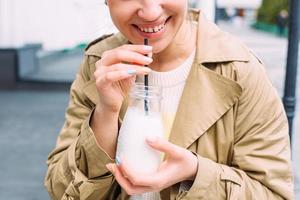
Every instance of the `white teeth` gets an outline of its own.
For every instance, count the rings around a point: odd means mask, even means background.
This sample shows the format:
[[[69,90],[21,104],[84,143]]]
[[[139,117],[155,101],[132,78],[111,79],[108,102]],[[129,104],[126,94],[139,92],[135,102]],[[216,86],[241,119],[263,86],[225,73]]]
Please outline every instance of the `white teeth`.
[[[152,28],[146,28],[138,27],[140,31],[148,33],[154,33],[158,32],[164,28],[165,24],[161,24],[161,25],[156,26]]]

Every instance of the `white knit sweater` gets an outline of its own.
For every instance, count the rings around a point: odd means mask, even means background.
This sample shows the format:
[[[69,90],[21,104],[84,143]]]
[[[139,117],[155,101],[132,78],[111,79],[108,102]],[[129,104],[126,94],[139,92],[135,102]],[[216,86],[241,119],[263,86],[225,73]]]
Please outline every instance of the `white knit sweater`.
[[[195,54],[195,49],[192,54],[179,66],[173,70],[165,72],[161,72],[153,71],[148,76],[149,85],[154,86],[158,86],[162,88],[162,96],[163,98],[161,102],[161,110],[163,122],[165,130],[165,134],[166,138],[169,138],[170,133],[176,113],[181,96],[190,70],[194,60]],[[147,193],[137,196],[133,196],[129,199],[134,200],[160,200],[160,196],[159,193],[152,192],[154,193]],[[141,77],[137,77],[137,82],[143,82],[145,78]],[[182,185],[182,189],[187,189],[183,183]]]

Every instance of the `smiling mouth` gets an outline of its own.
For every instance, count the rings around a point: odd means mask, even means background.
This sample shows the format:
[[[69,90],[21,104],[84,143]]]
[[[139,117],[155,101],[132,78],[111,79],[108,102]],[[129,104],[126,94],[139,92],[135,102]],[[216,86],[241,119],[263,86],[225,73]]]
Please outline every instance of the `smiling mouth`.
[[[166,21],[160,24],[153,26],[148,26],[150,25],[146,26],[133,24],[133,26],[142,32],[147,33],[155,33],[159,32],[164,29],[167,23],[170,19],[172,17],[168,17]]]

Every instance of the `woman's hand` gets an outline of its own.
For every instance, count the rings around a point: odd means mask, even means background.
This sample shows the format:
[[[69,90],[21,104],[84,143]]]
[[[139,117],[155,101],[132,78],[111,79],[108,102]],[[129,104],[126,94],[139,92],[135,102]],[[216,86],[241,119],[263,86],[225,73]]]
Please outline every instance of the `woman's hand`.
[[[182,181],[187,180],[194,180],[197,172],[198,164],[197,157],[191,152],[183,148],[177,146],[163,139],[157,138],[152,139],[147,139],[147,142],[152,148],[165,153],[166,157],[165,161],[160,165],[159,169],[155,173],[151,174],[139,174],[131,170],[126,162],[126,158],[117,158],[117,164],[110,164],[106,165],[109,170],[113,173],[116,179],[123,189],[130,195],[139,194],[149,192],[155,192],[160,191],[170,186]]]
[[[144,75],[150,72],[152,69],[142,66],[149,65],[153,60],[144,55],[152,53],[152,47],[143,45],[123,45],[123,46],[104,52],[100,60],[96,64],[96,69],[94,73],[99,99],[99,103],[97,104],[90,123],[92,129],[98,145],[112,158],[114,158],[116,149],[118,132],[118,118],[122,103],[124,99],[128,94],[130,88],[135,80],[136,75]]]
[[[124,99],[127,95],[129,91],[132,84],[135,80],[136,75],[144,75],[149,73],[152,69],[142,66],[148,65],[152,62],[152,58],[147,57],[146,55],[152,52],[152,47],[143,45],[123,45],[123,46],[107,51],[102,54],[102,58],[96,63],[96,71],[94,72],[94,76],[96,80],[96,85],[99,95],[100,102],[98,106],[107,111],[111,111],[115,113],[118,113],[121,107],[122,103]]]

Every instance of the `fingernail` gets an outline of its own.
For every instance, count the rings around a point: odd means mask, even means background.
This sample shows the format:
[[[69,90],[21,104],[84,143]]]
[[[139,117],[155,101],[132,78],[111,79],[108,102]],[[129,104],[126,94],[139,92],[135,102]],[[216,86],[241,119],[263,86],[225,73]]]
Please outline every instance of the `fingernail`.
[[[106,167],[109,171],[112,171],[111,166],[110,164],[107,164]]]
[[[106,166],[109,171],[113,174],[114,174],[114,170],[111,164],[107,164]]]
[[[146,138],[148,142],[153,143],[155,143],[157,141],[157,137],[148,137]]]
[[[151,69],[147,67],[143,67],[142,70],[146,73],[150,73],[152,70]]]
[[[128,74],[133,75],[137,73],[138,72],[134,69],[129,69],[127,72]]]
[[[146,57],[145,55],[145,61],[149,63],[153,62],[153,59],[150,57]]]
[[[148,45],[144,45],[144,50],[148,51],[152,51],[153,47]]]
[[[121,160],[119,156],[116,156],[116,164],[117,166],[121,165]]]

